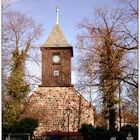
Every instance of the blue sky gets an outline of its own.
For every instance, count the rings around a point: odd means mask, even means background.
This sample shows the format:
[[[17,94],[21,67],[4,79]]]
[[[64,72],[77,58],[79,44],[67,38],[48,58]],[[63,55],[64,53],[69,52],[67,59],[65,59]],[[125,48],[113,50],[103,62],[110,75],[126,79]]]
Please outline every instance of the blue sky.
[[[93,17],[93,9],[106,4],[111,6],[112,4],[113,6],[113,0],[58,0],[59,4],[59,10],[60,8],[59,17],[59,21],[62,29],[65,35],[65,36],[70,44],[75,44],[76,40],[76,37],[78,30],[76,26],[82,19],[86,17],[91,18]],[[16,0],[12,3],[11,8],[14,10],[19,11],[33,17],[36,21],[42,24],[44,29],[44,33],[41,40],[39,41],[43,44],[45,40],[46,40],[54,25],[56,21],[56,6],[57,0]]]
[[[111,7],[118,6],[117,3],[118,0],[58,0],[59,6],[59,22],[63,31],[64,34],[69,43],[73,46],[76,44],[76,37],[79,31],[79,29],[75,26],[79,23],[85,18],[93,19],[94,17],[94,9],[100,7],[107,5]],[[30,16],[37,21],[37,22],[42,24],[44,29],[44,32],[42,37],[39,41],[39,43],[40,45],[45,44],[44,43],[48,37],[48,36],[56,22],[56,6],[57,0],[12,0],[14,1],[11,6],[10,8],[17,11],[24,13],[29,16]],[[72,83],[75,83],[75,76],[72,70]],[[40,75],[41,73],[41,69],[39,68],[36,73],[36,75]],[[74,50],[74,59],[71,59],[74,61],[75,58],[77,53],[75,49]],[[32,65],[28,65],[31,67],[28,69],[32,69],[33,67]]]
[[[75,26],[79,23],[85,18],[93,19],[94,17],[94,9],[99,7],[103,7],[106,5],[112,7],[120,7],[120,4],[119,6],[117,2],[121,0],[58,0],[59,2],[59,10],[60,8],[59,17],[59,22],[66,38],[73,47],[76,43],[76,37],[79,31],[79,29]],[[30,16],[37,21],[37,22],[42,24],[44,29],[44,32],[42,37],[39,41],[39,45],[45,44],[44,43],[48,37],[48,36],[56,22],[56,6],[57,0],[14,0],[10,8],[17,11],[24,13]],[[28,67],[32,73],[36,73],[34,74],[40,76],[41,72],[41,67],[37,67],[35,68],[36,70],[34,71],[32,70],[34,66],[34,62],[28,66]],[[74,71],[72,71],[72,84],[75,84],[76,78]],[[74,59],[76,58],[76,54],[77,54],[76,50],[74,48]],[[73,59],[72,62],[74,62]]]
[[[79,23],[85,18],[88,18],[93,19],[94,17],[94,9],[99,7],[103,7],[106,5],[112,7],[121,7],[119,6],[117,1],[121,1],[119,0],[58,0],[59,2],[59,10],[60,8],[59,17],[59,22],[66,38],[71,45],[75,45],[76,43],[76,37],[79,31],[79,29],[75,26]],[[10,8],[16,11],[18,11],[30,16],[37,21],[37,22],[42,24],[44,29],[44,32],[42,37],[39,41],[40,45],[44,44],[44,43],[48,37],[48,36],[56,22],[56,6],[57,0],[12,0],[14,1],[11,6]],[[28,67],[32,73],[36,73],[36,75],[40,75],[41,73],[41,66],[40,68],[36,67],[34,72],[33,70],[34,64],[33,62],[31,66],[31,63]],[[76,80],[75,79],[75,74],[72,70],[72,83],[74,84]],[[76,52],[74,49],[74,57],[76,56]]]

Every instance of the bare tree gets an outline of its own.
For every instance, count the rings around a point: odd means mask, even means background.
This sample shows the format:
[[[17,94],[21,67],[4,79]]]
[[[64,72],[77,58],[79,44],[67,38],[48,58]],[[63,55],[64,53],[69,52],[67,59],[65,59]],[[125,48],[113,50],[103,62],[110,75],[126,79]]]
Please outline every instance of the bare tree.
[[[78,37],[78,45],[79,56],[77,73],[81,76],[79,81],[82,88],[87,86],[100,87],[101,85],[99,81],[99,76],[100,72],[101,72],[99,68],[100,62],[100,56],[102,51],[103,53],[105,49],[104,45],[104,41],[105,39],[109,44],[111,43],[113,47],[114,51],[114,52],[120,50],[120,53],[123,53],[123,57],[120,60],[119,68],[123,71],[120,75],[117,75],[117,77],[112,77],[112,80],[118,81],[122,81],[122,82],[127,84],[128,87],[131,86],[135,88],[138,88],[138,79],[137,74],[138,76],[137,58],[138,60],[137,52],[138,46],[137,35],[137,19],[133,17],[132,16],[128,18],[129,11],[123,9],[117,8],[119,9],[114,9],[98,8],[95,12],[94,18],[96,19],[92,22],[91,22],[87,19],[85,19],[79,26],[81,30],[82,28],[82,32]],[[106,40],[106,36],[110,36],[109,41],[108,39]],[[110,72],[109,77],[112,73],[115,74],[115,72],[114,71]],[[115,59],[113,59],[111,63],[113,62],[115,65]],[[133,25],[133,30],[132,27],[132,26],[129,25]],[[123,88],[125,88],[124,85]],[[81,74],[78,73],[80,72]]]
[[[7,67],[9,65],[11,57],[12,52],[17,49],[18,50],[20,55],[24,55],[24,63],[32,58],[33,58],[35,62],[35,58],[31,57],[31,52],[33,57],[34,55],[33,51],[32,51],[35,47],[36,42],[41,35],[42,31],[42,29],[41,25],[36,23],[32,18],[18,12],[13,11],[9,11],[4,14],[2,26],[2,42],[3,58],[3,73],[8,73],[4,71],[7,71]],[[6,64],[7,61],[7,65]]]
[[[42,33],[42,26],[34,21],[32,18],[18,12],[13,11],[9,11],[4,13],[3,17],[2,28],[2,49],[3,53],[2,58],[3,65],[2,69],[3,75],[3,95],[6,98],[2,98],[7,100],[3,100],[3,106],[5,101],[14,100],[13,104],[12,105],[12,101],[8,103],[7,101],[6,104],[8,104],[2,108],[7,112],[5,112],[6,116],[10,115],[8,111],[6,107],[7,105],[9,109],[14,112],[13,113],[20,110],[21,109],[19,104],[21,103],[21,99],[20,101],[19,98],[23,92],[23,90],[21,86],[30,84],[26,77],[26,68],[27,62],[31,57],[29,56],[34,54],[32,50],[33,49],[35,45],[37,40],[38,40]],[[8,119],[16,119],[17,117],[17,112],[13,117],[13,118],[8,117]],[[23,84],[20,86],[16,85],[21,82]],[[10,96],[6,94],[10,92]],[[8,99],[9,97],[13,99]],[[26,84],[23,82],[26,81]],[[25,96],[22,97],[25,98]],[[14,109],[16,108],[17,110]]]
[[[13,0],[3,0],[1,1],[2,9],[3,11],[9,7],[12,1]]]

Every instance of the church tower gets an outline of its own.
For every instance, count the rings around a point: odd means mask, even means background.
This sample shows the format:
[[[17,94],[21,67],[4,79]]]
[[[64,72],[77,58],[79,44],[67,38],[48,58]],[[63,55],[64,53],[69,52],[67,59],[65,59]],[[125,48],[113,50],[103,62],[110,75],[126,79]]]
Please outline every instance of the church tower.
[[[56,14],[57,20],[55,25],[54,25],[53,29],[48,38],[41,48],[42,54],[42,85],[40,86],[53,87],[62,87],[71,86],[71,59],[73,56],[73,48],[69,44],[65,38],[58,21],[58,14],[59,10],[57,5]]]
[[[42,86],[50,87],[71,86],[71,58],[73,55],[73,50],[72,46],[70,46],[65,38],[63,33],[59,24],[56,24],[53,28],[53,29],[48,38],[41,48],[42,52]]]
[[[78,132],[82,124],[86,123],[94,125],[94,121],[95,107],[92,106],[91,103],[86,100],[71,84],[71,59],[73,56],[73,47],[69,45],[69,44],[65,38],[63,33],[59,24],[58,15],[59,10],[57,5],[56,13],[57,17],[56,23],[53,28],[53,29],[45,43],[41,46],[42,56],[42,85],[37,88],[32,94],[29,98],[28,102],[22,115],[21,114],[21,118],[35,118],[39,120],[39,125],[34,132],[34,136],[37,137],[43,136],[47,139],[51,138],[55,138],[56,135],[62,138],[67,139],[68,132],[70,135],[70,137],[76,140],[82,139],[78,137],[84,137]]]

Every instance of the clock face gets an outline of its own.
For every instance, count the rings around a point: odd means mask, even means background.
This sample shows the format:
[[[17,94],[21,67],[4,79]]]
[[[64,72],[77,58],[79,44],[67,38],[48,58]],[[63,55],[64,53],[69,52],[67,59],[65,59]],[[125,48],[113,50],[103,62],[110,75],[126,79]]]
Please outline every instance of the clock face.
[[[54,63],[59,63],[60,61],[60,56],[58,55],[54,55],[52,59]]]

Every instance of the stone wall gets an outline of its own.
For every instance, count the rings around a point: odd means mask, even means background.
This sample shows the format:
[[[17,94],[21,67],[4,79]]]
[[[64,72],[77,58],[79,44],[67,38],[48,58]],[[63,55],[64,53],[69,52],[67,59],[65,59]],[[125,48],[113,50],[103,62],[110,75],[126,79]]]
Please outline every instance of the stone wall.
[[[34,133],[36,135],[42,135],[46,132],[51,132],[55,131],[66,132],[68,131],[68,118],[66,110],[69,107],[72,111],[69,117],[69,131],[72,132],[77,132],[81,125],[81,124],[86,123],[94,125],[94,107],[90,105],[90,103],[82,96],[80,94],[74,87],[39,87],[31,96],[27,105],[24,113],[21,118],[29,117],[38,118],[39,120],[39,126]]]

